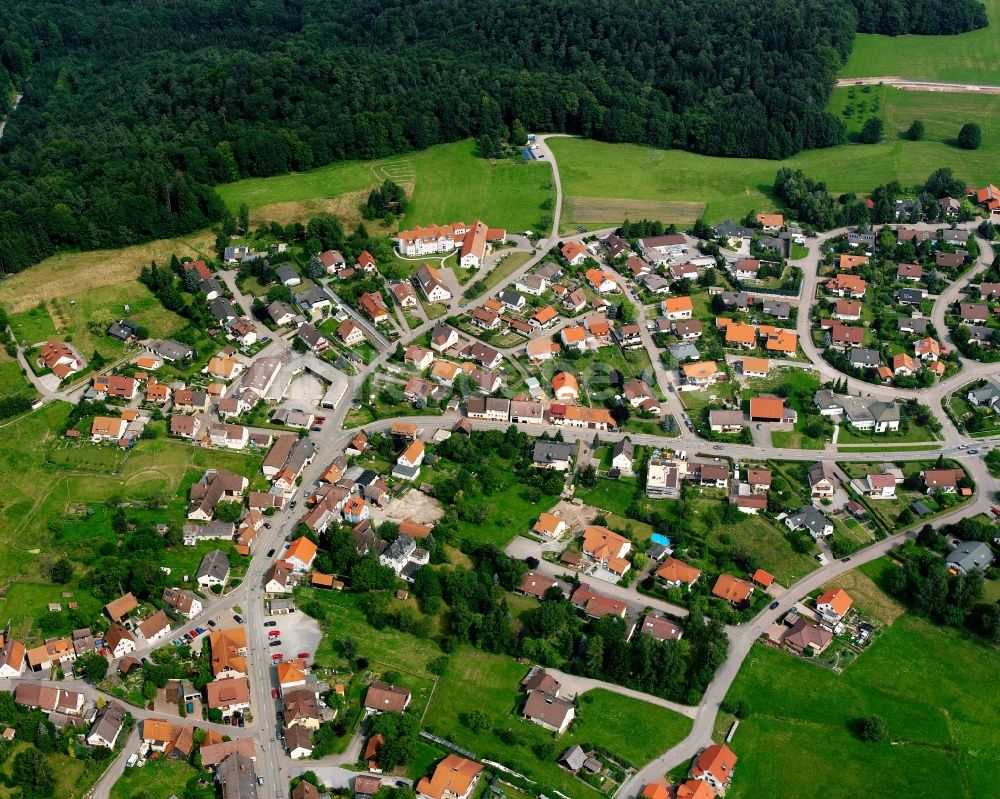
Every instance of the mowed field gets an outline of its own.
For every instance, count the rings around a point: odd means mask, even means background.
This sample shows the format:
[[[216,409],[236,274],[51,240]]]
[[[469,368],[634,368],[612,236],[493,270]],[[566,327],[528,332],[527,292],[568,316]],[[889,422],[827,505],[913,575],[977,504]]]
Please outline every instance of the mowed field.
[[[884,122],[886,140],[898,142],[914,120],[924,121],[926,138],[919,142],[900,141],[902,147],[918,156],[925,145],[937,150],[938,144],[947,147],[948,166],[952,167],[956,174],[974,176],[996,176],[1000,157],[1000,95],[979,95],[968,93],[916,92],[886,86],[840,87],[834,89],[830,110],[848,125],[848,135],[859,133],[866,119],[876,116]],[[961,126],[967,122],[976,122],[982,128],[982,146],[977,150],[961,150],[954,144]]]
[[[783,165],[801,169],[810,177],[825,181],[833,192],[869,193],[875,186],[895,179],[905,186],[920,185],[934,169],[947,166],[968,183],[980,185],[997,180],[1000,168],[1000,129],[994,130],[998,97],[950,93],[910,92],[882,87],[880,93],[856,94],[871,103],[876,96],[880,97],[878,114],[886,123],[886,138],[877,145],[848,144],[826,149],[802,152],[784,162],[761,159],[720,158],[630,144],[612,144],[591,140],[557,137],[547,141],[558,160],[564,196],[562,223],[564,233],[582,224],[593,227],[617,224],[627,215],[611,216],[593,212],[605,202],[609,210],[645,209],[659,211],[653,218],[685,225],[701,203],[704,217],[709,222],[740,218],[751,210],[763,211],[779,209],[771,189],[776,171]],[[965,121],[978,121],[983,127],[984,145],[977,151],[964,151],[951,144]],[[899,137],[916,117],[925,121],[927,139],[914,143]],[[848,88],[836,90],[830,109],[839,115],[850,101]],[[845,118],[852,130],[859,131],[864,119]]]
[[[805,799],[845,799],[863,794],[874,799],[894,799],[900,796],[949,796],[972,799],[996,794],[996,770],[1000,762],[1000,710],[994,701],[984,699],[979,688],[992,692],[997,683],[1000,651],[960,631],[935,626],[911,615],[903,615],[841,675],[777,651],[757,645],[746,659],[729,695],[750,701],[752,716],[741,723],[731,745],[740,758],[729,797],[739,799],[761,796],[775,785],[782,785],[782,795]],[[886,718],[891,743],[864,743],[856,734],[856,719],[874,714]]]
[[[365,200],[369,189],[389,178],[405,187],[411,195],[410,209],[401,224],[405,226],[481,219],[491,225],[502,226],[512,231],[521,231],[535,227],[542,213],[539,205],[555,191],[546,187],[551,181],[551,169],[543,162],[500,161],[492,163],[477,156],[473,140],[464,140],[414,153],[370,162],[347,162],[334,164],[311,171],[267,178],[254,178],[220,186],[216,189],[229,207],[235,211],[244,202],[252,209],[251,219],[307,219],[311,211],[329,210],[341,216],[348,225],[361,218],[356,207]]]
[[[865,77],[901,77],[907,79],[992,85],[1000,84],[1000,77],[997,66],[1000,61],[1000,0],[981,0],[986,7],[990,22],[989,26],[983,29],[953,36],[928,36],[910,35],[895,37],[871,34],[860,34],[856,36],[852,52],[839,75],[844,78]]]

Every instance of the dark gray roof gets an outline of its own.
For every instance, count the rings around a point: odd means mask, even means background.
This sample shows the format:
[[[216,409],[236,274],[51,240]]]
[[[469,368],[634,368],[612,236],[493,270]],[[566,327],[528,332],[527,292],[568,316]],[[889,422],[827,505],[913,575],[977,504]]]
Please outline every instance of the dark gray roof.
[[[946,561],[948,565],[953,566],[958,570],[964,573],[968,573],[976,570],[984,570],[993,563],[994,557],[990,548],[987,544],[975,541],[965,541],[957,544],[947,557]]]
[[[194,354],[193,348],[188,345],[172,339],[167,339],[152,342],[148,347],[151,351],[167,360],[179,360],[190,357]]]
[[[630,461],[634,459],[634,445],[627,437],[614,442],[612,449],[612,457],[614,458],[624,454]]]
[[[849,361],[853,366],[863,368],[867,367],[874,368],[878,366],[881,360],[879,351],[871,349],[859,347],[855,347],[850,350],[849,357]]]
[[[209,311],[215,320],[221,323],[225,323],[234,318],[238,315],[232,303],[228,298],[222,297],[218,297],[209,303]]]
[[[294,268],[288,264],[281,264],[275,268],[275,274],[280,282],[284,283],[291,280],[301,280],[299,273]]]
[[[220,550],[216,549],[207,553],[203,559],[196,574],[196,579],[206,576],[212,576],[221,582],[225,579],[230,569],[230,565],[228,555]]]
[[[896,320],[897,329],[901,330],[905,329],[910,330],[917,334],[924,334],[927,330],[928,320],[924,318],[901,317]]]
[[[788,518],[793,528],[806,527],[815,538],[824,535],[824,530],[830,523],[826,516],[812,506],[803,506]]]
[[[735,223],[731,220],[727,220],[722,223],[715,225],[712,229],[716,236],[752,238],[756,231],[752,228],[749,228]]]
[[[317,285],[313,285],[304,291],[295,294],[294,299],[297,305],[304,310],[308,310],[313,306],[323,302],[331,302],[331,297],[323,288]]]
[[[540,464],[551,463],[555,461],[570,460],[576,451],[576,446],[567,442],[549,441],[540,440],[535,442],[533,453],[533,462]]]

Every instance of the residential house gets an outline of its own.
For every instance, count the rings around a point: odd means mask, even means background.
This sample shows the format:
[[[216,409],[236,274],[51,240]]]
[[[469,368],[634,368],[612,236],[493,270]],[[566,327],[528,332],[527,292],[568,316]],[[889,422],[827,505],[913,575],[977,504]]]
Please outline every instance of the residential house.
[[[529,362],[536,364],[554,358],[562,350],[559,344],[548,339],[542,338],[535,338],[528,341],[526,345],[526,351]]]
[[[729,410],[713,409],[709,411],[709,425],[712,432],[726,434],[739,433],[743,428],[747,426],[747,421],[742,411],[736,410]]]
[[[702,751],[695,760],[689,775],[693,779],[706,782],[717,792],[724,792],[731,782],[737,758],[733,752],[724,744],[713,744]]]
[[[809,468],[807,475],[812,498],[817,499],[829,498],[833,496],[837,483],[832,464],[826,461],[819,461]]]
[[[816,608],[823,620],[835,624],[845,617],[853,605],[853,600],[843,588],[836,588],[827,590],[816,599]]]
[[[105,644],[105,648],[112,654],[113,658],[120,658],[134,651],[136,647],[136,642],[131,632],[121,625],[116,623],[110,626],[104,637]]]
[[[713,361],[700,361],[693,363],[683,364],[681,370],[685,385],[697,388],[703,388],[724,377],[724,373],[719,372],[715,362]]]
[[[618,286],[612,276],[599,269],[592,269],[586,271],[585,276],[592,289],[600,294],[614,292],[618,291]]]
[[[957,543],[946,558],[946,563],[951,571],[956,574],[967,575],[975,571],[985,572],[993,563],[995,558],[988,544],[977,541],[965,541]]]
[[[785,520],[786,527],[792,531],[805,528],[815,540],[829,537],[833,532],[833,525],[828,518],[812,505],[802,507],[794,513],[788,515]]]
[[[565,471],[570,467],[572,459],[576,453],[577,446],[569,443],[549,440],[536,440],[533,449],[532,463],[533,467],[551,469],[558,471]]]
[[[570,241],[563,244],[560,251],[563,256],[571,266],[576,266],[582,264],[588,257],[586,249],[582,244],[574,241]]]
[[[747,601],[755,590],[753,584],[746,581],[727,574],[720,574],[712,590],[712,594],[729,602],[734,605],[739,605]]]
[[[691,319],[693,312],[693,303],[689,296],[667,297],[661,304],[663,314],[667,319],[672,321],[677,320]]]
[[[557,581],[551,579],[538,574],[530,570],[523,575],[516,591],[521,594],[527,596],[533,596],[539,599],[543,599],[546,595],[548,591],[558,585]]]
[[[656,571],[656,576],[664,581],[669,588],[684,586],[687,590],[698,580],[701,574],[700,570],[673,557],[668,557]]]
[[[582,551],[598,566],[620,576],[625,574],[631,565],[625,557],[632,547],[630,541],[622,536],[600,525],[591,525],[585,528],[583,538]]]
[[[827,282],[826,287],[828,291],[842,297],[852,297],[858,299],[863,299],[866,291],[867,285],[865,281],[855,276],[842,273],[838,273],[834,278]]]
[[[924,484],[926,493],[930,494],[939,493],[952,494],[957,492],[959,480],[964,478],[964,470],[957,468],[946,468],[942,469],[933,469],[920,471],[920,476]]]
[[[575,708],[573,702],[553,696],[542,691],[533,691],[529,693],[522,712],[524,718],[556,734],[563,734],[575,717]]]
[[[822,653],[833,640],[833,633],[825,627],[812,624],[803,618],[798,618],[792,626],[786,632],[781,642],[794,651],[801,654],[810,653],[814,656]]]
[[[64,380],[83,369],[84,361],[65,343],[49,339],[39,350],[37,359],[40,366],[53,372],[60,380]]]
[[[431,777],[422,777],[416,785],[416,795],[422,799],[469,799],[477,785],[483,768],[480,764],[454,754],[449,754],[436,766]]]
[[[675,233],[658,236],[640,238],[637,242],[637,246],[641,254],[653,264],[663,264],[677,259],[688,250],[687,241],[683,234]]]
[[[452,294],[443,281],[438,269],[427,264],[423,264],[414,275],[415,280],[428,302],[446,302],[453,298]]]
[[[558,372],[552,379],[552,389],[554,397],[558,400],[577,400],[579,397],[579,386],[575,376],[568,372]]]
[[[346,346],[351,347],[355,346],[365,341],[366,337],[362,328],[352,320],[348,319],[340,323],[336,331],[336,335]]]
[[[36,708],[46,712],[56,712],[68,715],[78,716],[82,713],[84,705],[84,696],[80,693],[60,688],[51,685],[19,681],[14,689],[14,702],[23,707]]]
[[[152,643],[165,637],[170,633],[170,622],[166,614],[163,610],[159,610],[148,617],[136,628],[140,637],[148,643]]]
[[[203,605],[199,597],[191,591],[165,587],[161,597],[165,604],[181,617],[189,620],[197,616],[201,613]]]
[[[206,692],[207,706],[210,710],[219,710],[224,718],[228,718],[235,713],[240,713],[250,710],[250,684],[246,676],[217,679],[208,683],[205,688]]]
[[[367,689],[363,703],[367,714],[379,714],[385,712],[403,713],[412,701],[412,693],[407,689],[398,687],[379,681],[375,681]]]
[[[113,750],[125,723],[127,712],[125,708],[117,702],[112,700],[99,711],[86,739],[89,746],[102,746]]]
[[[629,438],[624,438],[612,443],[611,459],[612,469],[627,475],[632,473],[634,461],[634,446]]]
[[[222,586],[228,581],[230,570],[229,556],[221,550],[215,549],[205,555],[196,573],[196,582],[203,588],[210,588],[215,585]]]
[[[282,327],[292,323],[296,316],[294,309],[287,303],[280,300],[276,300],[268,305],[266,311],[267,316],[275,326]]]

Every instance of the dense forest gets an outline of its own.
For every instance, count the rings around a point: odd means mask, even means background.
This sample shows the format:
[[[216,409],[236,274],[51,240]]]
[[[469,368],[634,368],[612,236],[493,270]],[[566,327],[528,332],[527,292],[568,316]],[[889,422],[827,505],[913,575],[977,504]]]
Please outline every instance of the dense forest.
[[[854,5],[813,0],[616,0],[540,0],[497,4],[488,0],[366,0],[341,6],[314,0],[24,0],[0,7],[0,86],[6,107],[12,86],[25,94],[0,143],[0,271],[17,272],[63,246],[90,248],[116,246],[190,231],[220,219],[226,210],[211,186],[245,176],[271,175],[350,158],[375,158],[474,135],[485,142],[505,138],[511,128],[573,132],[610,141],[634,141],[721,155],[777,158],[842,141],[844,125],[825,111],[835,73],[851,48],[859,17]],[[924,0],[888,11],[885,3],[859,5],[864,29],[959,32],[986,20],[974,0]]]

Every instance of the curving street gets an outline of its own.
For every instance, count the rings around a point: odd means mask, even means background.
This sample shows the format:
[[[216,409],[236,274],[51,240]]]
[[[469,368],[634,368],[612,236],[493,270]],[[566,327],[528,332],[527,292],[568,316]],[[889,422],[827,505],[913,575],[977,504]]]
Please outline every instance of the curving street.
[[[254,736],[258,746],[256,772],[265,779],[265,796],[283,797],[290,778],[312,768],[332,787],[347,787],[355,774],[347,767],[357,761],[356,745],[343,756],[314,761],[295,761],[284,755],[270,692],[275,685],[265,630],[264,575],[273,562],[263,554],[273,548],[280,558],[283,545],[296,528],[301,514],[288,507],[271,517],[272,529],[260,529],[242,584],[225,596],[209,596],[202,613],[185,626],[203,625],[223,611],[240,607],[248,634],[253,718],[244,729],[224,728],[230,736]],[[890,536],[855,553],[847,562],[835,561],[820,567],[786,589],[775,609],[766,609],[748,623],[727,628],[729,653],[697,708],[683,706],[614,685],[561,673],[557,676],[576,694],[599,686],[676,710],[692,719],[691,733],[639,770],[617,793],[626,799],[638,796],[644,785],[687,761],[711,741],[719,707],[755,640],[788,609],[814,589],[865,562],[881,557],[917,528]],[[977,483],[972,501],[936,519],[937,524],[988,511],[997,486],[981,458],[959,447],[971,443],[941,410],[940,400],[969,381],[996,373],[997,366],[964,360],[958,374],[926,390],[914,391],[864,383],[849,377],[850,390],[886,399],[917,397],[937,415],[943,427],[940,453],[960,461]],[[804,272],[797,326],[799,343],[812,366],[825,381],[844,377],[824,360],[812,342],[810,312],[818,280],[817,269],[825,243],[846,231],[836,229],[808,241],[808,256],[795,262]],[[852,452],[787,450],[771,446],[725,445],[725,455],[738,458],[814,461],[819,457],[833,461],[917,460],[932,457],[926,452],[877,448]],[[499,284],[468,302],[457,295],[449,302],[449,313],[458,313],[510,286],[539,263],[549,248],[562,240],[581,240],[585,235],[558,236],[563,195],[556,158],[542,135],[536,139],[552,168],[557,200],[551,229],[527,262]],[[303,473],[301,483],[308,490],[359,429],[345,429],[344,421],[351,405],[346,395],[328,415],[322,431],[311,434],[317,448],[316,457]],[[621,290],[637,307],[642,340],[650,354],[652,372],[671,412],[679,419],[684,410],[645,323],[645,309],[627,281],[616,275]],[[949,341],[944,322],[944,311],[970,279],[989,265],[993,249],[982,241],[979,262],[936,299],[932,318],[942,340]],[[649,606],[681,617],[687,610],[640,594],[635,589],[602,583],[601,590],[627,603],[634,614]],[[628,433],[634,443],[698,452],[707,450],[706,442],[682,427],[680,438]],[[461,416],[453,412],[435,416],[408,416],[379,420],[359,428],[371,432],[388,430],[394,421],[409,420],[424,428],[451,427]],[[92,789],[95,799],[107,799],[128,755],[139,746],[134,734],[117,760]],[[354,397],[366,377],[384,365],[392,351],[389,341],[375,330],[381,352],[360,373],[349,377],[349,394]],[[536,424],[519,426],[531,434],[560,431],[567,441],[591,441],[595,431]],[[517,536],[505,550],[513,557],[522,558],[539,554],[539,544]],[[276,336],[261,355],[287,354],[291,348],[289,339]],[[238,290],[231,272],[221,275],[245,312],[251,304]],[[69,679],[64,685],[95,699],[100,693],[93,686]],[[404,333],[403,343],[427,333],[436,324],[429,320]],[[509,423],[469,419],[475,429],[505,429]],[[537,570],[557,578],[565,571],[555,564],[542,560]],[[42,390],[46,402],[72,398],[71,393]],[[624,433],[600,433],[603,441],[620,440]],[[132,714],[140,720],[155,714],[132,707]],[[996,439],[975,439],[976,445],[985,450]],[[530,251],[530,244],[518,237],[516,250]],[[371,334],[371,325],[352,312],[352,316]],[[141,644],[134,657],[149,653],[150,645]]]

